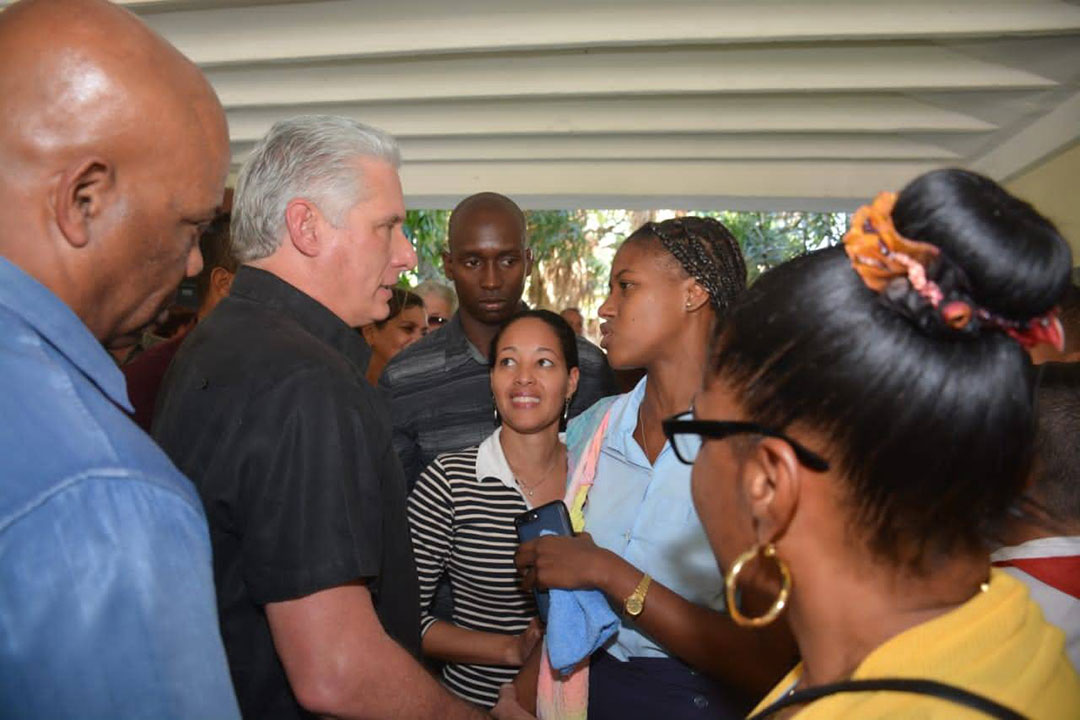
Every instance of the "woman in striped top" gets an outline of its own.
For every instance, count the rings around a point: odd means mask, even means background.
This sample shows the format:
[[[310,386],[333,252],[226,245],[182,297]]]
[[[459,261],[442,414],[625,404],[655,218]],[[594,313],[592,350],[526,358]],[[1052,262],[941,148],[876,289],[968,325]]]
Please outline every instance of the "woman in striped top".
[[[546,310],[529,310],[512,317],[493,339],[491,350],[491,388],[502,425],[479,446],[441,455],[423,472],[409,498],[408,511],[421,594],[422,651],[429,657],[444,661],[443,681],[454,693],[489,709],[497,700],[499,686],[512,680],[540,636],[533,595],[521,589],[514,559],[518,544],[513,517],[529,509],[562,497],[566,486],[567,454],[559,433],[579,377],[576,338],[564,319]],[[452,623],[429,614],[436,587],[443,575],[449,577],[454,603]]]

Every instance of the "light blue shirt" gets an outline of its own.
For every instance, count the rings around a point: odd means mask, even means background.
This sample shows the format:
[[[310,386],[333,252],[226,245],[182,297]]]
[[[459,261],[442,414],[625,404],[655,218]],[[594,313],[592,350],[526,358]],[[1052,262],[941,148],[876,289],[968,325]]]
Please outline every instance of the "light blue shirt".
[[[218,625],[208,530],[198,494],[161,451],[125,414],[131,411],[121,370],[78,318],[56,295],[0,256],[0,718],[239,718]]]
[[[594,480],[585,508],[585,528],[597,544],[616,553],[653,579],[691,602],[719,610],[724,608],[723,579],[692,501],[690,489],[691,466],[680,462],[669,444],[665,444],[652,467],[633,435],[647,380],[647,376],[629,393],[618,397],[611,405],[611,414]],[[618,633],[604,649],[620,661],[635,657],[668,657],[662,645],[638,630],[633,622],[624,618]],[[701,442],[694,437],[693,451],[695,456]]]

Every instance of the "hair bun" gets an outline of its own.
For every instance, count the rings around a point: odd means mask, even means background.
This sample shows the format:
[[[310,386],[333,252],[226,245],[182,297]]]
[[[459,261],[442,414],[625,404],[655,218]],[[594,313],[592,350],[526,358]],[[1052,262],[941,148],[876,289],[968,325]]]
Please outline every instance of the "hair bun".
[[[939,311],[950,301],[965,302],[1013,324],[1024,325],[1050,311],[1069,284],[1072,261],[1069,247],[1052,223],[1027,203],[1011,195],[989,178],[965,170],[947,169],[930,172],[916,178],[901,191],[892,212],[892,219],[898,232],[906,238],[935,246],[941,250],[940,256],[927,268],[929,277],[942,290],[943,302],[938,304]]]

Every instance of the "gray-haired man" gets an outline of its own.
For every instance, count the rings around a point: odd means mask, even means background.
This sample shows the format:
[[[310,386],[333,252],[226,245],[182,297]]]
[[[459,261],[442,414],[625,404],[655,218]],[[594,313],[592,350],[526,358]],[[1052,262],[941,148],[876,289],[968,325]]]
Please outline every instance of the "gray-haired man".
[[[474,717],[481,713],[448,695],[411,655],[419,650],[417,583],[405,514],[405,482],[390,441],[390,426],[373,389],[364,381],[365,347],[353,328],[387,317],[390,291],[402,271],[414,266],[417,258],[401,229],[405,212],[398,174],[399,156],[394,139],[376,130],[339,117],[302,117],[278,123],[256,147],[239,175],[233,209],[232,244],[241,265],[228,298],[189,335],[169,371],[154,423],[154,437],[196,484],[209,516],[223,637],[243,715],[254,718],[298,718],[310,713],[340,717]]]

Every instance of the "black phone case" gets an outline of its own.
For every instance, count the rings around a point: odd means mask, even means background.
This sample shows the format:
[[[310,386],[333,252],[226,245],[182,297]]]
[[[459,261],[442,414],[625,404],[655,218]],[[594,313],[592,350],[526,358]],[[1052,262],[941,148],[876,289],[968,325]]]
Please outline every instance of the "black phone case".
[[[516,515],[514,521],[520,543],[524,543],[537,538],[546,530],[560,536],[572,536],[573,532],[569,514],[565,505],[562,500],[557,500]],[[549,596],[546,590],[533,590],[541,621],[546,623],[549,605]]]

